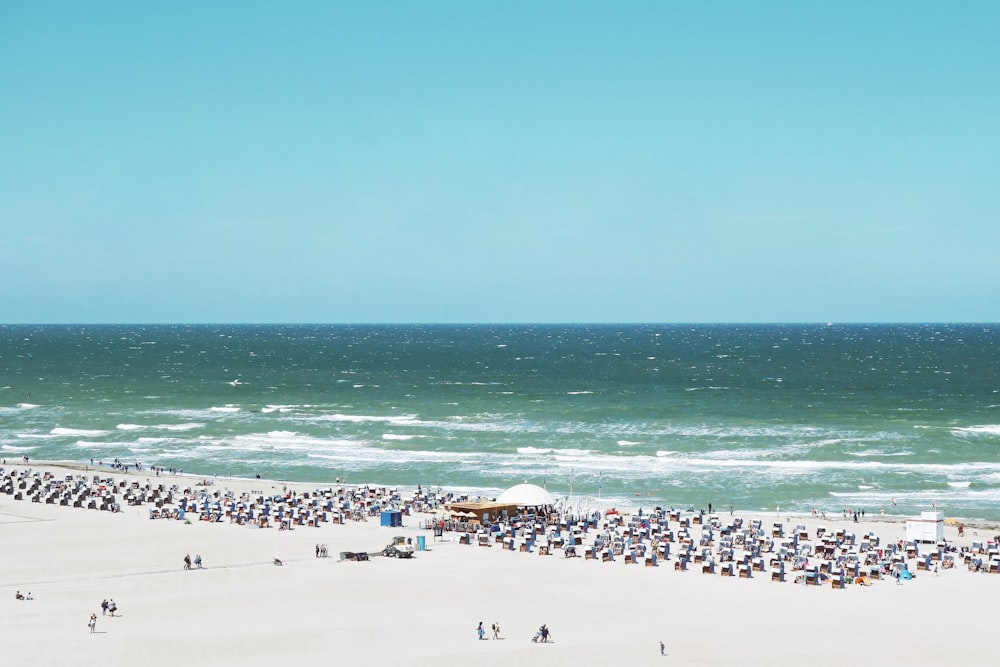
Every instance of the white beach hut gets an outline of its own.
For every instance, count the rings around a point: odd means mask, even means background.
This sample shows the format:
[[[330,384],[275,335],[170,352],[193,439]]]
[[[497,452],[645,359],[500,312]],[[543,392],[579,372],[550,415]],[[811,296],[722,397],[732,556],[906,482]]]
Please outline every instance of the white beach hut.
[[[928,543],[935,543],[943,539],[944,533],[944,519],[943,512],[934,511],[930,512],[922,512],[920,519],[908,519],[906,522],[906,542],[918,541]]]

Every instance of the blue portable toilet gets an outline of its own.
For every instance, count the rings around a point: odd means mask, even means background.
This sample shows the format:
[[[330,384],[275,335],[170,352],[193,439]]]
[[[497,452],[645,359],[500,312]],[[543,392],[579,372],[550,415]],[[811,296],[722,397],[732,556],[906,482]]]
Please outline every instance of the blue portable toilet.
[[[380,525],[383,527],[402,527],[402,515],[400,511],[396,510],[386,510],[381,512],[380,519]]]
[[[425,551],[426,547],[425,544],[425,536],[419,535],[417,538],[417,551]]]

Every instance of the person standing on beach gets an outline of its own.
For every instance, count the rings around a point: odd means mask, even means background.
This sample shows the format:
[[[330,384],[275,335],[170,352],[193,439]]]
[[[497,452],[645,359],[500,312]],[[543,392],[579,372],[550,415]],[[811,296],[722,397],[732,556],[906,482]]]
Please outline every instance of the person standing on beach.
[[[496,640],[500,639],[499,633],[500,631],[500,626],[499,622],[495,622],[492,627],[493,633],[493,639]]]
[[[113,599],[110,599],[108,603],[108,612],[109,610],[111,616],[114,617],[117,610],[117,606]]]
[[[665,645],[663,641],[660,641],[660,650],[661,656],[665,656]]]
[[[108,608],[108,603],[107,599],[104,599],[101,604],[102,614],[102,616],[105,616],[107,612]]]
[[[484,632],[483,623],[484,622],[480,621],[477,628],[477,633],[479,641],[484,639]]]
[[[95,633],[97,618],[96,613],[92,613],[88,623],[88,626],[91,634]]]

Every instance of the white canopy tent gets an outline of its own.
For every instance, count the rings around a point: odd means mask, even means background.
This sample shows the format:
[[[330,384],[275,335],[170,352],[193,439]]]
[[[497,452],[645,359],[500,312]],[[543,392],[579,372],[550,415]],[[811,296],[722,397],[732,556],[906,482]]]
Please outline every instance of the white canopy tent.
[[[498,496],[495,502],[498,504],[514,505],[526,507],[533,507],[552,506],[556,504],[556,500],[548,491],[541,487],[530,483],[523,483],[514,486],[508,489]]]

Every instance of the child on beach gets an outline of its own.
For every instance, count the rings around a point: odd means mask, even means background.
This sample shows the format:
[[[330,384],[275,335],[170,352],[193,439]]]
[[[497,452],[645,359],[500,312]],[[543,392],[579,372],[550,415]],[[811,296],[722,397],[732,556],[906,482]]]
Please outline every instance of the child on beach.
[[[92,613],[88,623],[88,626],[91,634],[95,633],[97,618],[96,613]]]

